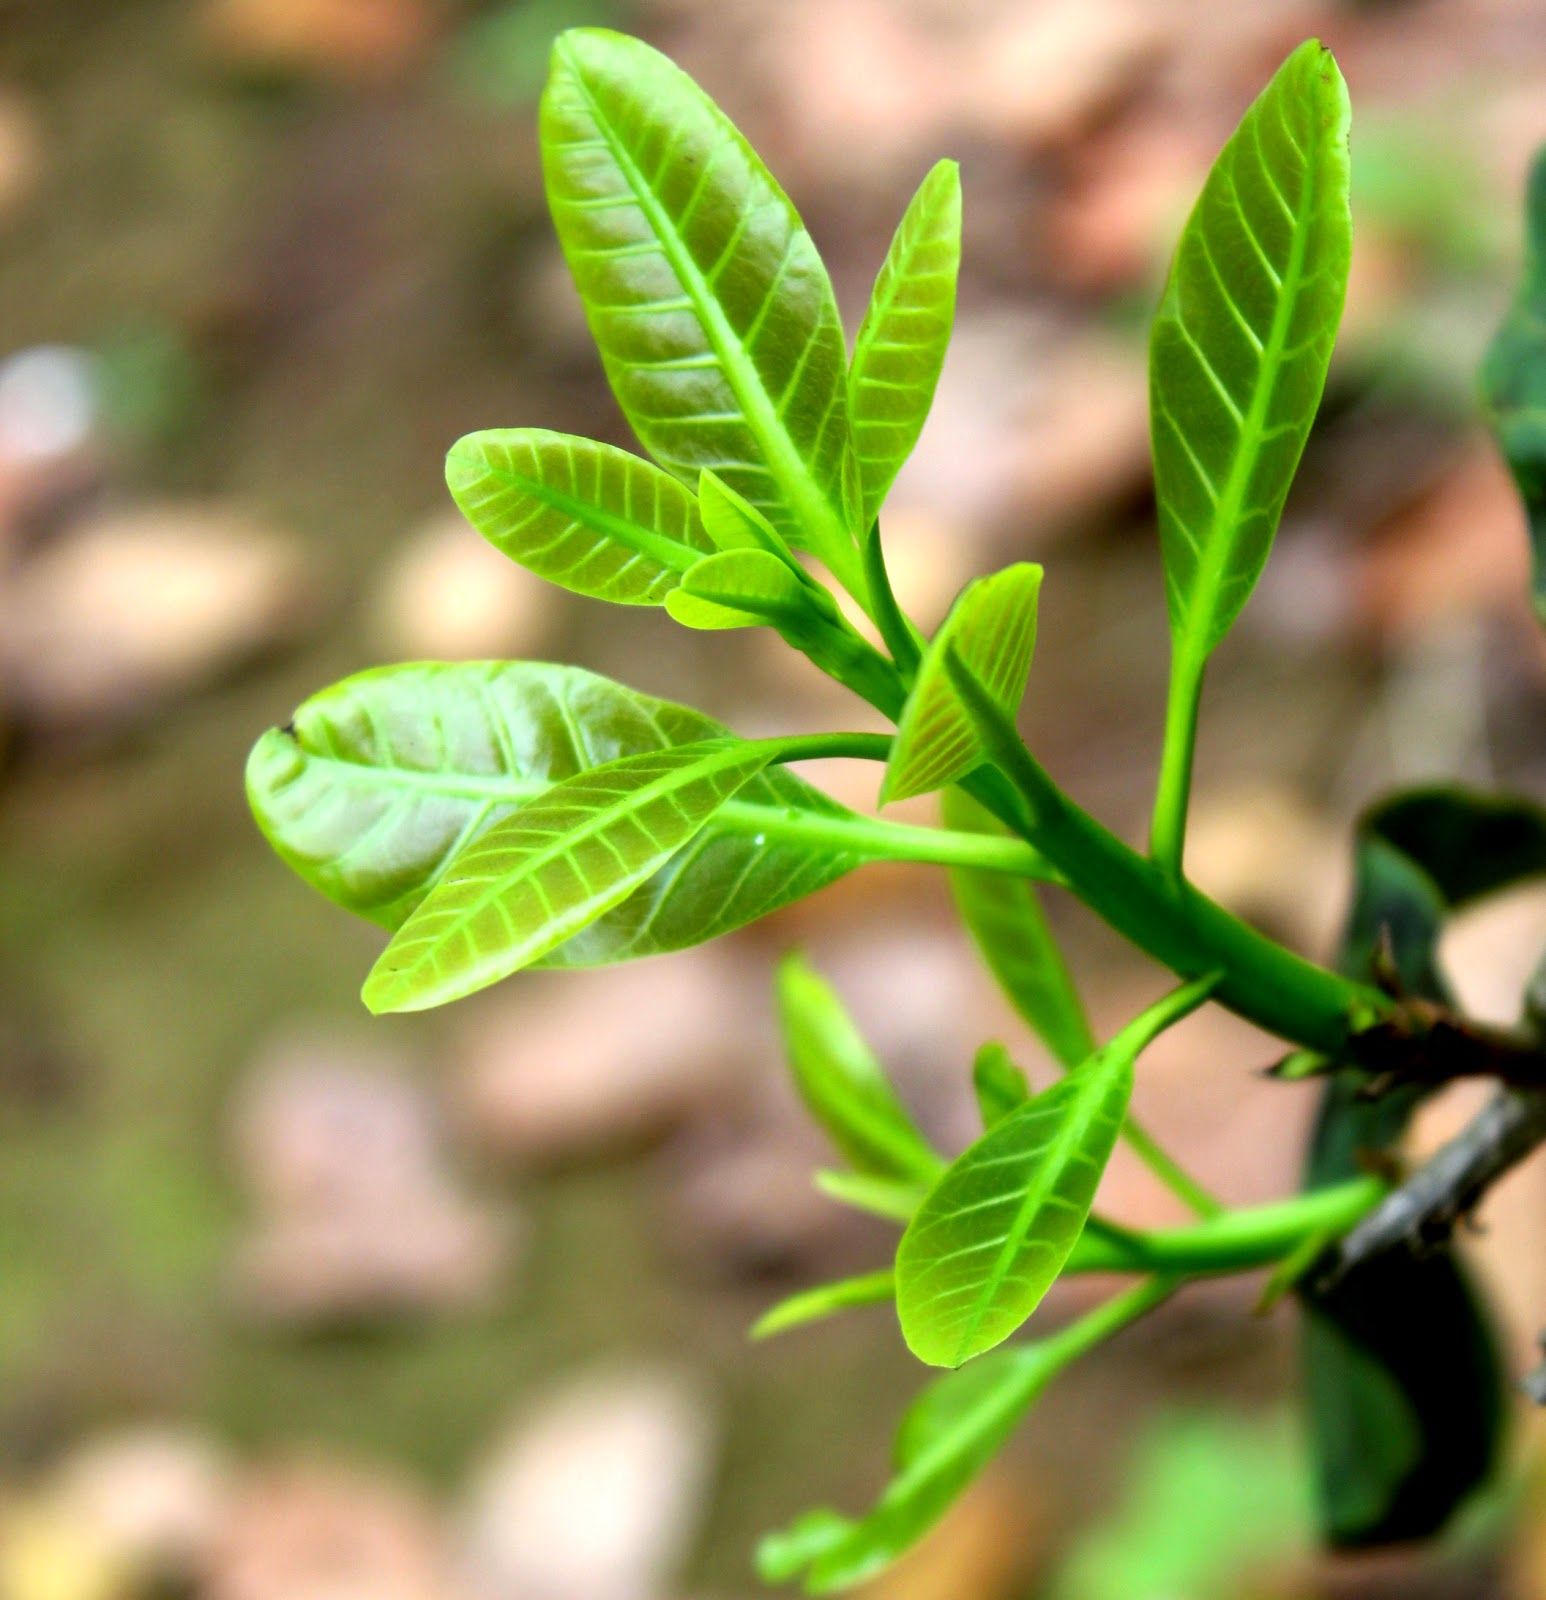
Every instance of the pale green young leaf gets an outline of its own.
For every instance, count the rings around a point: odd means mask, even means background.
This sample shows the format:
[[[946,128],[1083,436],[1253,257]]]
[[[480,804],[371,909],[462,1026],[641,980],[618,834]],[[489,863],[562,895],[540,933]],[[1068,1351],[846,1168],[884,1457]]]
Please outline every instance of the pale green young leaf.
[[[1096,1045],[1083,1008],[1061,952],[1049,928],[1036,887],[1024,878],[969,869],[952,870],[950,879],[958,911],[983,959],[1015,1009],[1065,1067],[1074,1065],[1089,1055]],[[1003,834],[1002,825],[959,788],[947,788],[942,798],[946,824],[956,830]]]
[[[769,763],[773,745],[720,738],[619,759],[559,783],[457,852],[440,882],[395,934],[366,981],[362,997],[373,1012],[413,1011],[444,1004],[500,981],[569,939],[631,894],[693,838],[722,804]]]
[[[1501,449],[1511,469],[1525,507],[1532,552],[1532,594],[1537,617],[1546,624],[1546,150],[1536,153],[1527,195],[1525,261],[1515,301],[1490,346],[1482,367],[1482,386]]]
[[[910,1221],[927,1194],[927,1181],[879,1176],[873,1173],[819,1168],[814,1175],[814,1185],[823,1194],[839,1203],[884,1220],[905,1224]]]
[[[441,878],[457,849],[559,782],[614,759],[727,735],[724,726],[694,710],[641,693],[579,668],[527,661],[405,664],[357,674],[306,700],[287,728],[271,730],[258,741],[248,762],[248,795],[258,822],[278,853],[313,887],[356,914],[395,930]],[[840,877],[863,860],[871,826],[783,767],[755,776],[665,867],[621,904],[541,959],[543,965],[590,966],[682,948],[728,932]]]
[[[989,1130],[1005,1118],[1017,1111],[1031,1099],[1031,1090],[1025,1074],[1015,1063],[1006,1048],[1001,1043],[991,1042],[981,1046],[974,1059],[972,1073],[973,1087],[984,1129]]]
[[[881,793],[882,804],[951,785],[983,762],[985,752],[976,723],[962,704],[946,668],[946,657],[953,649],[999,705],[1012,714],[1023,694],[1035,646],[1038,596],[1044,570],[1037,564],[1020,563],[972,582],[963,591],[925,651],[900,719]]]
[[[873,522],[897,473],[913,449],[926,419],[943,365],[953,324],[961,249],[961,183],[956,162],[940,161],[928,174],[904,213],[874,286],[870,303],[856,341],[849,379],[850,418],[863,498],[864,527]]]
[[[946,1170],[915,1215],[899,1245],[896,1262],[898,1310],[904,1336],[913,1353],[929,1364],[956,1367],[1003,1341],[1028,1319],[1061,1271],[1081,1233],[1127,1111],[1137,1054],[1165,1027],[1201,1002],[1215,985],[1212,978],[1185,986],[1145,1012],[1062,1080],[998,1122]]]
[[[799,954],[791,954],[780,966],[777,987],[778,1010],[790,1067],[798,1091],[813,1116],[835,1145],[861,1173],[911,1183],[933,1181],[943,1166],[891,1086],[884,1071],[833,990]]]
[[[542,578],[578,593],[623,604],[659,605],[692,565],[716,548],[702,528],[693,496],[679,481],[647,461],[604,443],[536,429],[478,431],[459,440],[447,455],[446,477],[452,496],[472,526],[495,547]]]
[[[667,597],[666,608],[670,615],[685,626],[703,630],[763,625],[796,632],[813,624],[818,603],[814,592],[788,564],[764,549],[741,548],[720,551],[703,558],[684,575],[680,587]]]
[[[856,479],[850,458],[844,340],[830,282],[812,241],[787,197],[721,109],[673,63],[640,41],[602,29],[579,28],[558,36],[540,114],[544,171],[554,222],[614,392],[638,435],[659,463],[691,485],[708,466],[766,516],[785,539],[815,553],[849,587],[858,582]]]
[[[710,469],[706,468],[700,474],[698,489],[699,510],[704,532],[717,550],[761,549],[793,565],[788,548],[765,516]]]
[[[1155,480],[1171,627],[1177,656],[1195,673],[1238,615],[1265,564],[1287,494],[1322,392],[1346,288],[1350,251],[1348,101],[1345,84],[1330,53],[1312,39],[1293,52],[1246,114],[1217,159],[1180,240],[1150,339],[1150,397]]]
[[[894,1275],[892,1269],[887,1268],[877,1272],[851,1277],[798,1292],[784,1299],[759,1318],[750,1331],[750,1338],[761,1339],[821,1320],[848,1309],[890,1302],[894,1297]]]

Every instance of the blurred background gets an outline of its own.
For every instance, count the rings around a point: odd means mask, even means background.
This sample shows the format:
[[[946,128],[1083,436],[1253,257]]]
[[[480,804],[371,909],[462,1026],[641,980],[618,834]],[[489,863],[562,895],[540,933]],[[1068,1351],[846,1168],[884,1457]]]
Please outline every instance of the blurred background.
[[[1340,915],[1351,817],[1384,786],[1446,774],[1540,790],[1546,775],[1546,659],[1527,605],[1522,515],[1477,416],[1474,369],[1517,274],[1523,172],[1546,131],[1546,9],[1534,0],[718,0],[0,0],[0,1600],[734,1600],[751,1595],[754,1538],[820,1500],[858,1510],[882,1485],[892,1424],[923,1379],[879,1310],[754,1347],[745,1326],[789,1288],[883,1261],[891,1237],[813,1193],[818,1148],[783,1081],[768,996],[776,953],[801,942],[842,991],[932,1131],[952,1145],[970,1136],[966,1064],[984,1038],[1003,1037],[1042,1083],[1051,1068],[976,971],[936,874],[872,868],[722,945],[611,973],[525,976],[442,1015],[368,1023],[356,995],[380,937],[311,894],[266,851],[243,805],[241,763],[256,734],[338,675],[395,658],[503,655],[571,660],[716,712],[745,733],[861,725],[860,710],[783,649],[753,634],[697,634],[548,590],[480,543],[443,493],[442,452],[470,428],[532,423],[631,443],[605,388],[543,209],[533,106],[554,31],[580,21],[621,25],[671,51],[734,115],[804,210],[854,327],[897,215],[933,158],[962,160],[967,239],[957,334],[933,418],[885,518],[898,591],[930,625],[968,575],[1028,555],[1049,568],[1026,729],[1050,769],[1113,826],[1142,829],[1157,748],[1166,639],[1147,461],[1144,330],[1170,244],[1213,153],[1286,50],[1312,32],[1334,46],[1354,93],[1356,253],[1347,319],[1324,410],[1259,595],[1215,663],[1205,709],[1191,863],[1205,886],[1288,941],[1324,956]],[[1010,1450],[920,1553],[874,1588],[886,1600],[1546,1597],[1546,1433],[1521,1412],[1508,1479],[1439,1552],[1329,1566],[1310,1554],[1310,1488],[1293,1398],[1293,1314],[1252,1317],[1257,1283],[1201,1287],[1058,1383]],[[1291,1190],[1312,1095],[1260,1081],[1274,1044],[1220,1013],[1201,1014],[1144,1059],[1142,1116],[1232,1202]],[[1522,1369],[1546,1310],[1541,1162],[1497,1192],[1475,1245]],[[1546,931],[1538,890],[1509,896],[1456,927],[1445,960],[1477,1010],[1507,1020]],[[1103,1030],[1155,993],[1155,976],[1080,913],[1054,908]],[[1109,1208],[1139,1224],[1171,1220],[1171,1204],[1119,1155]],[[874,772],[833,770],[833,790],[866,806]],[[1431,1143],[1474,1104],[1457,1095],[1422,1130]],[[1041,1315],[1063,1319],[1095,1290],[1061,1287]]]

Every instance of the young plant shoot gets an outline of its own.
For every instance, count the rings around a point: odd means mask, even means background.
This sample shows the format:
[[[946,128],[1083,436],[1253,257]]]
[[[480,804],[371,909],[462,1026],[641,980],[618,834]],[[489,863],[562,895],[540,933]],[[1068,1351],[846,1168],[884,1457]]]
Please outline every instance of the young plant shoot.
[[[276,850],[309,884],[391,936],[363,988],[374,1013],[434,1008],[533,967],[587,967],[679,950],[752,922],[877,860],[945,868],[964,924],[985,964],[1062,1074],[1028,1076],[1001,1044],[987,1040],[969,1071],[984,1130],[964,1152],[935,1149],[829,985],[797,955],[781,966],[776,995],[793,1081],[842,1165],[818,1176],[825,1193],[900,1226],[894,1260],[774,1306],[754,1331],[769,1336],[854,1307],[890,1307],[874,1328],[941,1369],[901,1421],[892,1480],[864,1517],[812,1511],[762,1545],[763,1576],[827,1593],[868,1579],[925,1534],[1065,1369],[1201,1276],[1267,1270],[1272,1300],[1294,1288],[1306,1329],[1305,1387],[1327,1539],[1351,1547],[1436,1533],[1491,1471],[1499,1453],[1502,1366],[1483,1310],[1449,1250],[1356,1257],[1355,1244],[1390,1202],[1394,1151],[1418,1102],[1456,1076],[1493,1075],[1527,1098],[1546,1084],[1538,1006],[1516,1030],[1481,1029],[1457,1012],[1437,970],[1435,946],[1453,911],[1546,866],[1546,815],[1530,803],[1441,789],[1392,798],[1367,816],[1356,841],[1357,890],[1340,961],[1323,967],[1247,926],[1187,881],[1183,845],[1206,666],[1261,576],[1327,378],[1350,259],[1348,92],[1329,52],[1312,40],[1290,54],[1224,146],[1181,233],[1148,346],[1158,549],[1172,637],[1170,687],[1148,850],[1116,837],[1064,791],[1021,740],[1016,717],[1033,674],[1042,567],[1023,560],[970,581],[932,633],[898,608],[885,572],[884,501],[924,425],[952,331],[961,248],[962,176],[947,160],[924,177],[882,263],[850,356],[825,266],[795,207],[723,111],[670,61],[634,38],[580,28],[558,37],[540,115],[543,170],[553,219],[612,390],[649,457],[534,427],[480,431],[450,448],[448,488],[473,529],[540,578],[600,602],[657,608],[662,628],[767,628],[886,718],[895,731],[743,739],[708,717],[573,667],[526,662],[418,663],[363,672],[319,693],[255,745],[246,779],[254,815]],[[1254,1209],[1228,1208],[1134,1121],[1128,1104],[1149,1043],[1201,1004],[1224,1005],[1284,1041],[1283,1093],[1322,1097],[1303,1193]],[[1532,265],[1487,363],[1485,385],[1541,551],[1546,544],[1546,166],[1532,187]],[[1047,889],[1075,896],[1156,964],[1155,1002],[1105,1042],[1096,1038],[1042,906]],[[1133,1230],[1096,1210],[1102,1174],[1123,1138],[1195,1214],[1171,1231]],[[938,793],[944,826],[913,826],[840,806],[793,769],[816,756],[873,762],[878,803]],[[1038,1307],[1060,1275],[1096,1271],[1131,1280],[1081,1318],[1049,1327]]]

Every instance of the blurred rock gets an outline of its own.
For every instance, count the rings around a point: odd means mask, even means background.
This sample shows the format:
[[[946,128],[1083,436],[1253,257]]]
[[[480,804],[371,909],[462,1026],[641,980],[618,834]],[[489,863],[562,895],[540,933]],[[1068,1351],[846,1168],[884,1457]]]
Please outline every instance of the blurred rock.
[[[210,1561],[206,1583],[198,1592],[207,1600],[461,1600],[453,1583],[437,1517],[419,1493],[392,1480],[332,1466],[297,1465],[273,1468],[256,1476],[240,1495]]]
[[[297,544],[226,506],[165,505],[111,514],[51,541],[17,571],[3,595],[0,659],[19,713],[32,723],[68,728],[122,719],[165,697],[190,690],[295,630],[305,613],[304,567]]]
[[[505,991],[462,1015],[455,1089],[460,1116],[479,1144],[524,1161],[564,1161],[650,1140],[722,1096],[747,1054],[744,1020],[746,990],[735,962],[719,949],[700,949],[594,972],[548,975]]]
[[[434,10],[427,0],[206,0],[203,21],[207,39],[221,60],[243,71],[276,72],[351,81],[395,78],[421,59],[432,38]]]
[[[473,659],[537,654],[550,617],[565,604],[562,594],[499,552],[453,511],[437,518],[399,549],[383,574],[373,606],[373,630],[387,653],[411,659]]]
[[[233,1491],[231,1466],[211,1442],[186,1430],[145,1428],[94,1440],[69,1458],[51,1485],[52,1503],[85,1546],[110,1552],[118,1565],[144,1583],[185,1584],[207,1561],[227,1516]]]
[[[404,1075],[400,1064],[322,1040],[291,1046],[257,1069],[235,1109],[241,1171],[260,1213],[251,1236],[237,1254],[233,1278],[242,1303],[253,1315],[288,1322],[325,1323],[398,1313],[456,1311],[484,1302],[507,1264],[512,1241],[508,1220],[460,1195],[447,1171],[442,1139],[427,1093]]]
[[[681,1563],[696,1533],[712,1468],[715,1424],[702,1393],[678,1373],[636,1370],[578,1378],[522,1416],[472,1479],[462,1520],[462,1566],[474,1600],[655,1600]]]

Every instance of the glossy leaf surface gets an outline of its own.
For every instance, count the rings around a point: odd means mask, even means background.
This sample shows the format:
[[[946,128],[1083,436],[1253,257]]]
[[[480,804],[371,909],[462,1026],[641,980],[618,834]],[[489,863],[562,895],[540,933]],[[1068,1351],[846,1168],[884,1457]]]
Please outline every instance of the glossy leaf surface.
[[[289,726],[263,735],[248,760],[248,794],[259,824],[280,855],[309,883],[346,909],[395,930],[439,880],[455,850],[554,784],[617,758],[726,735],[725,727],[696,711],[643,694],[579,668],[527,662],[414,663],[355,674],[303,703]],[[841,876],[862,860],[863,821],[780,767],[753,778],[694,840],[627,900],[542,960],[544,965],[589,966],[681,948],[741,926]]]
[[[953,325],[961,250],[961,182],[956,162],[942,160],[930,171],[904,213],[872,291],[870,302],[856,341],[850,375],[850,416],[861,486],[863,525],[869,527],[922,430],[940,376]]]
[[[751,1329],[751,1338],[761,1339],[821,1320],[849,1309],[890,1302],[894,1297],[894,1276],[891,1268],[856,1276],[797,1292],[780,1302],[761,1317]]]
[[[1064,1066],[1074,1066],[1096,1047],[1085,1013],[1061,952],[1048,925],[1036,886],[1023,878],[968,869],[952,870],[950,879],[958,911],[984,961],[1017,1012]],[[964,792],[952,786],[943,793],[943,813],[949,828],[1000,835],[1008,831]]]
[[[762,512],[787,540],[817,553],[845,582],[857,574],[855,476],[849,457],[844,340],[831,287],[813,243],[790,202],[735,127],[690,78],[644,43],[601,29],[573,29],[557,39],[541,114],[544,173],[554,220],[613,390],[638,435],[659,463],[691,485],[709,467]]]
[[[1525,261],[1517,297],[1491,345],[1482,368],[1482,385],[1503,453],[1510,466],[1525,506],[1532,550],[1534,604],[1538,617],[1546,623],[1546,148],[1538,152],[1531,173],[1527,200]]]
[[[943,1165],[895,1093],[878,1062],[832,988],[797,954],[785,959],[778,974],[777,1001],[786,1050],[796,1087],[815,1120],[860,1172],[905,1182],[932,1181]]]
[[[1171,627],[1177,652],[1198,667],[1233,623],[1266,562],[1288,490],[1321,395],[1344,297],[1350,254],[1348,107],[1345,85],[1331,55],[1312,39],[1292,54],[1247,113],[1217,159],[1182,235],[1150,339],[1150,398],[1155,480]]]
[[[1023,694],[1035,646],[1038,596],[1043,574],[1041,566],[1022,562],[968,584],[926,650],[899,722],[881,794],[882,804],[948,786],[980,765],[985,756],[976,723],[961,703],[944,663],[952,648],[1005,712],[1013,713]]]
[[[472,525],[495,547],[544,579],[583,595],[626,604],[659,604],[693,564],[715,548],[702,529],[693,496],[677,480],[645,460],[600,442],[534,429],[489,430],[464,437],[448,453],[445,475],[454,500]]]
[[[790,567],[767,550],[744,548],[717,552],[701,560],[683,577],[681,586],[668,597],[665,606],[675,620],[695,629],[719,629],[764,625],[792,631],[812,622],[813,602],[810,590]]]
[[[491,827],[453,856],[444,875],[393,937],[366,981],[362,997],[374,1013],[419,1010],[447,1003],[501,980],[566,941],[630,895],[696,835],[720,806],[769,763],[771,746],[726,738],[628,756],[568,778]]]

